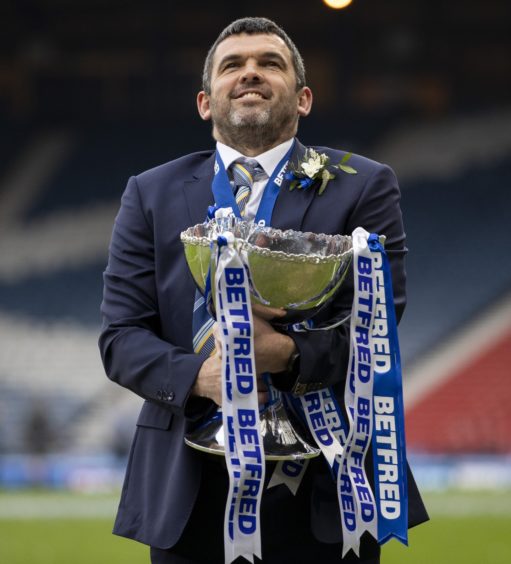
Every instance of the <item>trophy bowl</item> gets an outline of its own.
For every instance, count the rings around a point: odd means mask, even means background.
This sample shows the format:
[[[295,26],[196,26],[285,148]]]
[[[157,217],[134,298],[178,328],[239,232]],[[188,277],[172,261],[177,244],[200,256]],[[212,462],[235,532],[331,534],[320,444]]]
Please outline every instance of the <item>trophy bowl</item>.
[[[321,234],[289,230],[283,231],[233,218],[223,219],[196,225],[181,233],[186,259],[193,278],[200,291],[204,293],[207,278],[211,267],[211,279],[214,280],[214,263],[211,259],[211,248],[218,235],[227,230],[234,234],[239,251],[246,253],[252,284],[252,302],[275,308],[285,308],[286,316],[278,320],[281,324],[295,323],[311,317],[332,298],[341,285],[346,275],[352,259],[352,242],[350,236]]]

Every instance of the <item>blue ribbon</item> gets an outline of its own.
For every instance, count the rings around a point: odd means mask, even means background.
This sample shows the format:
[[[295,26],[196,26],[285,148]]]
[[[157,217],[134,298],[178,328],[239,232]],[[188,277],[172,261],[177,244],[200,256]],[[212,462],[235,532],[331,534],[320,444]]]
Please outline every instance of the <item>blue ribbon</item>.
[[[207,211],[207,219],[210,220],[214,219],[216,211],[219,209],[218,206],[214,205],[209,205]]]
[[[264,220],[264,225],[270,225],[272,213],[278,196],[288,162],[296,142],[295,140],[289,150],[276,167],[266,185],[255,219],[256,223]],[[217,150],[215,158],[215,174],[212,184],[212,189],[215,200],[215,206],[217,209],[230,207],[238,218],[242,218],[223,162]]]
[[[391,273],[388,258],[377,235],[372,234],[368,241],[371,250],[381,253],[381,270],[383,275],[384,289],[379,288],[380,298],[376,299],[381,306],[381,296],[385,299],[384,311],[386,315],[388,347],[388,354],[381,360],[375,355],[376,367],[374,377],[374,421],[372,445],[374,463],[375,493],[378,497],[378,540],[381,545],[394,537],[403,543],[408,545],[408,510],[407,471],[401,365],[396,318],[393,297]],[[392,482],[388,479],[392,471],[397,472],[397,480]]]
[[[313,185],[315,181],[315,180],[309,177],[298,177],[294,172],[290,171],[288,171],[285,175],[285,179],[291,181],[297,181],[300,189],[306,189]]]

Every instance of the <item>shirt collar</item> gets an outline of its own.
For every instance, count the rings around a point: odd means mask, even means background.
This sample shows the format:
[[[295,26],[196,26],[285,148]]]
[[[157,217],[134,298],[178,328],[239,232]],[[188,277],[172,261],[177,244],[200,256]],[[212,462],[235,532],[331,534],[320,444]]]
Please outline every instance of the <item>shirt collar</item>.
[[[246,158],[252,158],[256,160],[264,170],[267,176],[271,177],[276,167],[283,158],[292,145],[294,138],[292,138],[284,142],[261,154],[254,157],[247,157],[235,149],[220,142],[217,142],[217,149],[226,170],[229,168],[232,163],[241,157]]]

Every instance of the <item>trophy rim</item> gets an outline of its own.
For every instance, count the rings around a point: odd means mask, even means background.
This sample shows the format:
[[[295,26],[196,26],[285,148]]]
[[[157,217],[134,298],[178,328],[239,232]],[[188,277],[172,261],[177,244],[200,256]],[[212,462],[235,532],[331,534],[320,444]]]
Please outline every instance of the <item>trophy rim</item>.
[[[236,243],[241,249],[257,255],[277,258],[284,261],[316,264],[325,263],[336,263],[343,260],[347,256],[353,255],[353,245],[339,253],[331,253],[327,255],[322,255],[310,253],[290,253],[278,250],[273,250],[255,245],[242,238],[234,236]],[[272,236],[277,236],[283,239],[297,235],[303,238],[312,237],[318,240],[327,241],[337,241],[341,246],[351,242],[353,238],[349,235],[316,233],[314,232],[304,232],[291,229],[282,230],[268,226],[258,228],[262,233],[267,232],[271,232]],[[200,226],[205,226],[214,225],[215,221],[213,220],[205,224],[197,224],[188,228],[180,234],[181,241],[185,244],[205,247],[209,247],[213,240],[206,236],[196,236],[189,232]],[[257,223],[253,225],[257,228]]]

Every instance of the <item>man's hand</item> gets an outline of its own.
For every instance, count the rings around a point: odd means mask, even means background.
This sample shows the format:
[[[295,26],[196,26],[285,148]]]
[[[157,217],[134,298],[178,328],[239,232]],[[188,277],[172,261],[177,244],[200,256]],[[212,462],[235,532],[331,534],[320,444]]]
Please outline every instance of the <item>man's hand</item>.
[[[274,308],[266,306],[259,304],[252,304],[252,313],[259,318],[264,320],[269,321],[283,317],[287,314],[284,308]]]
[[[222,366],[221,353],[217,348],[213,356],[208,357],[204,362],[201,367],[192,390],[192,394],[194,395],[208,398],[212,400],[220,407],[222,400],[221,375]]]
[[[256,366],[257,373],[260,374],[265,372],[276,373],[285,371],[289,363],[291,356],[297,351],[295,343],[289,336],[276,331],[270,323],[270,320],[285,316],[286,312],[283,309],[271,308],[255,304],[252,308],[253,313],[254,331],[254,343]]]
[[[220,334],[220,328],[216,322],[213,327],[213,335],[215,339],[215,354],[205,360],[200,369],[194,385],[191,394],[208,398],[212,400],[219,406],[221,406],[222,400],[222,371],[222,348]],[[269,395],[265,384],[259,372],[257,377],[258,399],[259,404],[263,404],[269,402]]]

